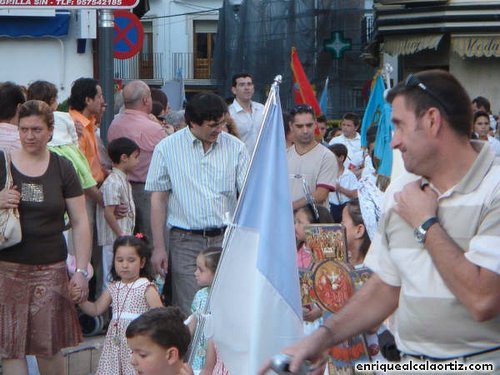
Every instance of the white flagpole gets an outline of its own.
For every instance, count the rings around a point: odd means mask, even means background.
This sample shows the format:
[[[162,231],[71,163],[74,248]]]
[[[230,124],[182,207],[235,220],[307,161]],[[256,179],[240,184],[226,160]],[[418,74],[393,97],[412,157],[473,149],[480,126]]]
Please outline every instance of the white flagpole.
[[[254,161],[255,154],[260,142],[261,137],[263,132],[263,128],[266,123],[270,108],[274,102],[279,91],[279,85],[282,81],[282,75],[277,75],[274,80],[267,100],[265,104],[263,117],[256,144],[254,148],[244,182],[231,223],[228,226],[225,232],[222,248],[225,249],[229,239],[232,235],[234,227],[235,217],[239,211],[241,199],[245,195],[247,184],[248,174]],[[210,313],[208,310],[210,303],[211,293],[218,282],[218,277],[219,271],[224,267],[220,267],[224,259],[224,250],[219,261],[219,265],[216,270],[213,282],[204,308],[202,314],[198,314],[197,319],[197,326],[190,345],[188,362],[191,366],[195,356],[194,349],[198,344],[202,337],[204,331],[206,319]]]

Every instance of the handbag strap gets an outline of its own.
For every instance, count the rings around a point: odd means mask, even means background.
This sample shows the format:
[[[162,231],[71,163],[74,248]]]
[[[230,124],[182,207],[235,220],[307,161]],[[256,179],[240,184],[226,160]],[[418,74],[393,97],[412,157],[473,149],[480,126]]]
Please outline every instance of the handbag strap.
[[[5,169],[6,173],[5,184],[5,189],[9,189],[12,186],[13,180],[10,167],[11,157],[10,153],[7,149],[3,151],[5,162]]]

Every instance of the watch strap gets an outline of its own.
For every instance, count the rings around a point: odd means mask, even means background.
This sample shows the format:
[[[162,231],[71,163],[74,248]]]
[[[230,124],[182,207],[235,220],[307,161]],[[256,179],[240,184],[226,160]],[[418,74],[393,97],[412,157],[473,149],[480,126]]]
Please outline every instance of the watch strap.
[[[430,227],[434,224],[439,222],[439,221],[438,217],[435,216],[428,219],[420,226],[423,230],[423,231],[427,232]]]

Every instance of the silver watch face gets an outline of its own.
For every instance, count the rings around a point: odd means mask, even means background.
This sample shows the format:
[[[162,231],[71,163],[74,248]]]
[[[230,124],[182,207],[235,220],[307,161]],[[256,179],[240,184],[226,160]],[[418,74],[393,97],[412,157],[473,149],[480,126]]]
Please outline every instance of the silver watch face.
[[[417,242],[421,244],[424,243],[426,234],[426,230],[425,232],[422,227],[417,227],[414,231],[414,235]]]
[[[77,272],[81,273],[86,279],[88,276],[88,272],[87,270],[79,269],[75,272]]]

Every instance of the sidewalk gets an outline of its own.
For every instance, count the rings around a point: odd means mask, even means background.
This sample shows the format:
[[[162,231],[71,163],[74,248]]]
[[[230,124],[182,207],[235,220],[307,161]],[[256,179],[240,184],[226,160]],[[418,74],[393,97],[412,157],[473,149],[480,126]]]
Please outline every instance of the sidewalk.
[[[65,359],[65,375],[91,375],[95,373],[98,363],[104,341],[105,335],[99,335],[101,336],[85,337],[83,342],[79,346],[65,349],[63,351]],[[3,373],[0,365],[0,375]]]
[[[95,373],[103,346],[105,335],[99,335],[101,336],[86,337],[80,345],[76,347],[63,349],[63,351],[65,358],[65,363],[66,375],[90,375]]]

